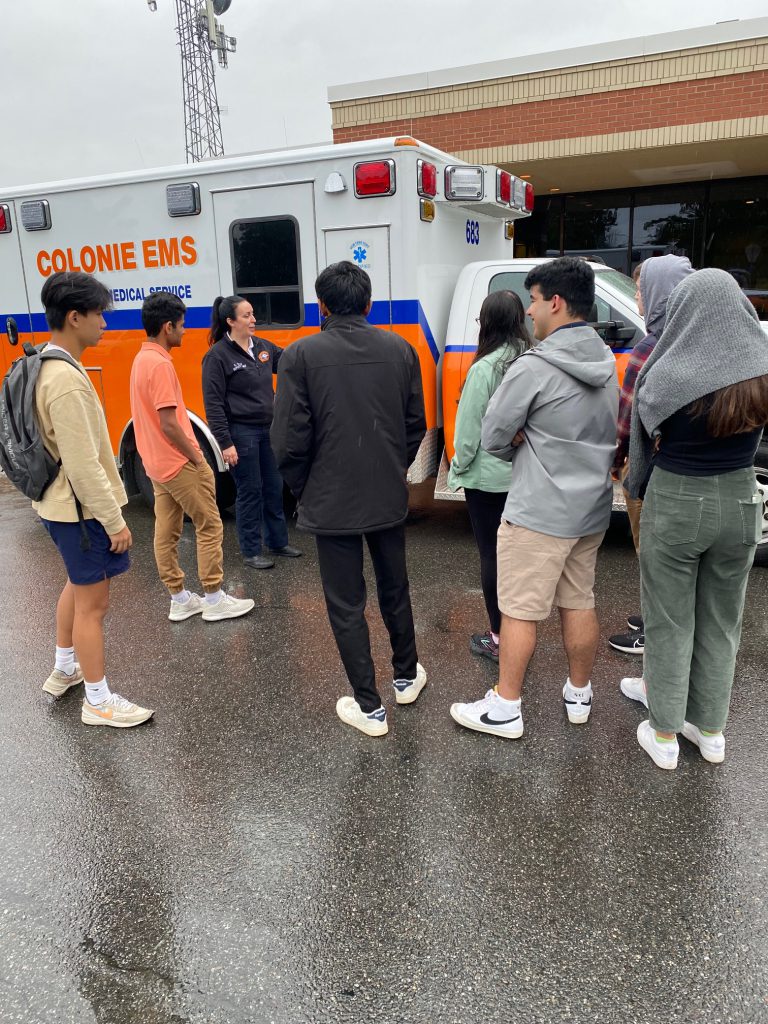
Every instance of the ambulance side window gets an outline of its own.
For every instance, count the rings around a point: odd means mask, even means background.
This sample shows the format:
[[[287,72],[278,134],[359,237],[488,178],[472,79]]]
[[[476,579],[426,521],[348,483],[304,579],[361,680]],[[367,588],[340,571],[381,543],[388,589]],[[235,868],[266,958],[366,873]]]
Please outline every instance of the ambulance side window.
[[[530,268],[523,271],[499,273],[492,278],[489,285],[489,293],[497,291],[511,291],[518,295],[526,311],[530,303],[530,295],[523,285]],[[533,321],[526,316],[525,321],[529,334],[533,337]]]
[[[251,301],[258,326],[280,328],[302,326],[304,319],[304,311],[301,288],[299,230],[296,220],[290,217],[239,220],[231,225],[230,232],[233,274],[233,292]]]

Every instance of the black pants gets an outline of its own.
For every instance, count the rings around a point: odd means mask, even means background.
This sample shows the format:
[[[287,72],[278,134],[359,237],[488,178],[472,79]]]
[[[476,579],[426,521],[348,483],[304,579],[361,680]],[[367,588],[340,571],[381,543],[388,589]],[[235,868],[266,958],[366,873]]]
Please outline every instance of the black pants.
[[[342,661],[359,707],[367,713],[379,708],[382,702],[376,687],[374,666],[371,654],[369,632],[364,613],[366,605],[366,586],[363,574],[363,536],[367,542],[375,572],[380,611],[389,634],[393,653],[392,664],[395,679],[412,679],[416,678],[417,654],[405,553],[405,526],[363,534],[316,536],[319,566],[330,622]]]
[[[497,493],[465,488],[465,498],[475,538],[480,555],[481,571],[481,583],[491,631],[498,635],[501,627],[501,614],[498,607],[497,586],[497,534],[507,496],[505,492]]]

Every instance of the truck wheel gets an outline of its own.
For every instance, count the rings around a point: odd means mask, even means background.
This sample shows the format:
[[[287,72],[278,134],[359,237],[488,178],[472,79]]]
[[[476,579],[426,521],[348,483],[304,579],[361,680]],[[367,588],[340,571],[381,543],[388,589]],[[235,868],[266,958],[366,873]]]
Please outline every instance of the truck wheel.
[[[755,464],[758,490],[762,497],[762,536],[755,553],[754,562],[756,566],[768,567],[768,441],[762,441],[758,449]]]
[[[146,504],[150,507],[154,507],[154,492],[152,483],[145,470],[142,459],[137,450],[134,450],[131,455],[131,473],[138,492]]]

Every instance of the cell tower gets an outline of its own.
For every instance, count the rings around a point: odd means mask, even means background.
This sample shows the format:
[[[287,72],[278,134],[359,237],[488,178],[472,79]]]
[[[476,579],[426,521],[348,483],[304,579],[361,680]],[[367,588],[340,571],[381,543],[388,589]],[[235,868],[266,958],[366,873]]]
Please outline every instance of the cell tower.
[[[224,150],[212,52],[216,51],[220,68],[228,67],[228,53],[236,50],[236,38],[226,35],[217,18],[229,9],[232,0],[175,0],[178,33],[181,56],[186,158],[188,163],[223,155]],[[150,11],[157,11],[157,0],[147,0]]]

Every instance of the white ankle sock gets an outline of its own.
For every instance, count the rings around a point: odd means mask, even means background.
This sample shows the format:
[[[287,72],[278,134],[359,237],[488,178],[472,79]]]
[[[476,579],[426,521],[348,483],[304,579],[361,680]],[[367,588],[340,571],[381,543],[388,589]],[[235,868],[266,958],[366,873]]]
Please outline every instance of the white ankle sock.
[[[220,589],[216,592],[212,593],[205,593],[205,599],[206,603],[211,604],[216,604],[225,596],[224,591]]]
[[[575,686],[570,679],[570,677],[567,677],[567,685],[573,693],[580,695],[585,694],[591,687],[591,680],[587,682],[587,683],[580,687]]]
[[[180,592],[176,594],[171,594],[172,601],[174,601],[183,604],[187,603],[190,599],[191,595],[189,591],[185,589]]]
[[[499,638],[500,640],[499,634],[497,634],[490,630],[490,634],[493,641],[498,647],[499,643]]]
[[[56,646],[55,663],[55,669],[69,675],[75,674],[75,664],[74,647],[69,647],[65,648]]]
[[[494,691],[498,699],[507,705],[509,711],[519,713],[521,709],[521,697],[516,700],[511,700],[504,698],[498,693],[498,689],[496,687]]]
[[[85,682],[86,697],[89,703],[93,705],[98,705],[103,703],[112,695],[107,683],[105,676],[100,681],[93,683]]]

